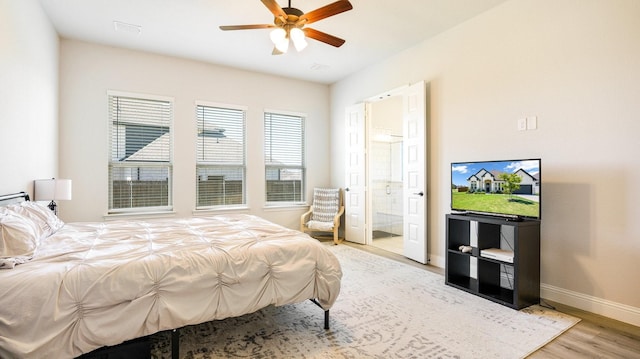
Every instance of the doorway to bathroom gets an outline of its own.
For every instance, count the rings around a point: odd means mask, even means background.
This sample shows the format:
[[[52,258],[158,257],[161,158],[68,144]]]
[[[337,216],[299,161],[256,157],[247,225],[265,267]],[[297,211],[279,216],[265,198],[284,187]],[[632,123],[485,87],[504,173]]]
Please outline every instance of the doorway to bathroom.
[[[427,166],[426,149],[426,84],[422,81],[414,83],[350,106],[345,109],[345,221],[344,232],[346,241],[367,245],[384,246],[395,252],[400,246],[402,255],[423,264],[427,264],[427,215],[426,170]]]
[[[371,193],[371,245],[398,254],[403,254],[403,229],[404,225],[403,216],[403,131],[402,108],[402,96],[389,96],[370,103],[371,134],[369,138],[369,173]]]

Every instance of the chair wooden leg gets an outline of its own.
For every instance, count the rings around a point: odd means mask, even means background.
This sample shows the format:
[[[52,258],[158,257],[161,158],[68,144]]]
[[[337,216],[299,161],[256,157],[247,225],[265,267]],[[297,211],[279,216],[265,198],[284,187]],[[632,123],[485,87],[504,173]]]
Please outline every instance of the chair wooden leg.
[[[338,231],[337,229],[333,231],[333,240],[335,245],[337,245],[341,243],[344,239],[340,239],[338,236]]]

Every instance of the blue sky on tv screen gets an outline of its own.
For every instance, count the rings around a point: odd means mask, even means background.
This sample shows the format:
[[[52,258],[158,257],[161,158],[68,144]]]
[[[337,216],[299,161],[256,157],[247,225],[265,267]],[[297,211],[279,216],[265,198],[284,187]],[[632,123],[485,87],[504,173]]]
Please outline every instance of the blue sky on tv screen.
[[[467,179],[478,172],[482,169],[489,171],[495,170],[507,173],[513,173],[519,169],[523,169],[532,175],[538,174],[540,170],[540,160],[536,159],[534,160],[499,161],[481,162],[452,163],[451,173],[452,177],[452,183],[459,186],[467,186],[468,184]]]

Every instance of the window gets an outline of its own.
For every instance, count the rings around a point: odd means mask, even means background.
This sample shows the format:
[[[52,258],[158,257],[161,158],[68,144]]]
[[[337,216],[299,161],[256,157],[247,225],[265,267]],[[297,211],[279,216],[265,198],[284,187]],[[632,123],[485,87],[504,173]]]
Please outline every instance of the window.
[[[242,109],[202,104],[197,104],[196,109],[197,129],[198,133],[197,142],[197,159],[196,172],[197,208],[216,206],[240,205],[245,203],[245,126],[246,110]]]
[[[171,129],[173,114],[173,100],[139,95],[130,95],[110,92],[108,96],[109,100],[110,144],[109,179],[109,213],[158,210],[170,210],[172,206],[171,184],[172,180],[172,138]]]
[[[297,115],[281,114],[270,112],[265,112],[264,139],[265,146],[266,194],[266,202],[271,204],[278,203],[298,203],[304,201],[305,171],[304,117]]]

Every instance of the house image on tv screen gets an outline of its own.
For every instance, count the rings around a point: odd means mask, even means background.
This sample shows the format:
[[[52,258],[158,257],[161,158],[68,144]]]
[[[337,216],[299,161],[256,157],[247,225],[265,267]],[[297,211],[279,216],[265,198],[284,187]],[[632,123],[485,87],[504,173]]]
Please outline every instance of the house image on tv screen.
[[[501,179],[501,175],[507,173],[497,170],[487,170],[483,168],[471,176],[467,180],[470,192],[480,191],[488,193],[503,193],[506,181]],[[539,174],[531,175],[525,169],[520,168],[512,172],[519,176],[521,180],[518,188],[513,191],[513,194],[539,195]]]

